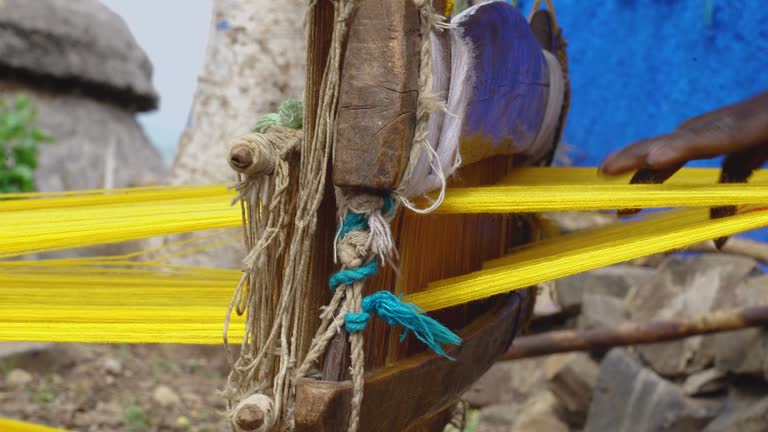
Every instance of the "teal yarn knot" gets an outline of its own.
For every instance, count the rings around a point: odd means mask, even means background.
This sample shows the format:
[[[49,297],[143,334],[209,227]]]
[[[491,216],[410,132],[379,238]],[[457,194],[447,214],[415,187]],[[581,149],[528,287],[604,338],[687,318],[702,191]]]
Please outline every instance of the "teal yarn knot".
[[[262,116],[257,122],[252,132],[263,133],[271,126],[275,125],[297,130],[303,128],[303,101],[299,99],[289,98],[280,105],[277,113],[270,113]]]
[[[378,272],[378,266],[377,261],[373,260],[357,268],[345,269],[337,272],[332,275],[329,281],[330,289],[334,292],[338,287],[338,286],[343,284],[347,285],[375,274]]]
[[[441,345],[445,344],[458,345],[462,342],[461,338],[439,322],[424,314],[422,309],[413,304],[404,302],[399,297],[388,291],[383,290],[362,298],[362,311],[358,313],[349,312],[345,314],[345,329],[350,333],[360,332],[366,327],[371,315],[375,315],[384,320],[392,326],[401,326],[404,330],[401,336],[401,343],[409,332],[413,332],[417,338],[437,354],[452,360],[443,350]]]
[[[351,284],[356,281],[364,279],[378,272],[378,266],[377,261],[373,260],[357,268],[345,269],[337,272],[332,275],[329,281],[330,290],[335,291],[341,284]],[[338,240],[343,239],[349,232],[357,230],[365,230],[369,229],[368,220],[368,215],[359,213],[348,212],[342,221],[338,231]],[[390,195],[384,195],[383,200],[382,213],[389,213],[394,211],[394,201]]]
[[[345,328],[349,334],[355,333],[363,330],[366,326],[370,318],[370,314],[366,312],[347,312],[345,315]]]
[[[349,212],[342,221],[339,231],[338,238],[342,239],[350,232],[356,230],[364,230],[368,229],[368,219],[366,215],[362,214],[355,213]]]
[[[366,230],[369,228],[367,215],[358,213],[349,212],[342,221],[338,231],[339,232],[338,237],[340,239],[344,238],[349,232],[356,230]],[[381,214],[392,214],[394,211],[394,199],[388,194],[383,196],[383,204],[381,210]]]

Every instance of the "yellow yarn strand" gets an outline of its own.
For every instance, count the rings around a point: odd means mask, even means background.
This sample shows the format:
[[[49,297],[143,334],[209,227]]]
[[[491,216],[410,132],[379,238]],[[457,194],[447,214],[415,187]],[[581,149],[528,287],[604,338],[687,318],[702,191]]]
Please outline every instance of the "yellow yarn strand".
[[[65,430],[54,428],[20,421],[16,420],[0,418],[0,431],[5,432],[69,432]]]
[[[0,226],[13,228],[0,231],[0,258],[173,234],[241,226],[241,210],[230,204],[234,194],[223,185],[207,186],[173,186],[103,191],[87,191],[80,195],[54,194],[54,198],[44,198],[45,194],[17,194],[10,196],[17,199],[0,200]],[[593,168],[522,168],[505,178],[500,185],[490,187],[449,189],[445,202],[437,211],[443,213],[497,213],[588,210],[610,210],[620,208],[735,205],[768,203],[768,172],[756,171],[753,184],[715,184],[719,171],[712,169],[683,169],[665,185],[626,185],[627,178],[610,179],[597,176]]]
[[[118,262],[107,268],[39,266],[11,268],[0,272],[0,341],[20,341],[214,344],[222,344],[222,331],[226,307],[230,299],[232,288],[240,276],[240,271],[176,266],[163,266],[141,263],[131,263],[139,267],[120,268],[132,264],[128,262]],[[240,338],[244,334],[245,326],[243,317],[236,317],[230,326],[229,338]]]
[[[701,207],[768,203],[768,185],[752,184],[682,185],[674,184],[655,185],[578,185],[498,186],[450,189],[442,205],[434,213],[443,214],[548,212],[622,209],[631,208]]]
[[[575,169],[531,168],[516,171],[498,186],[467,189],[452,189],[440,211],[461,213],[689,206],[703,207],[662,212],[529,245],[503,258],[488,262],[483,270],[430,284],[427,290],[403,298],[429,311],[467,303],[528,286],[636,258],[685,247],[701,241],[768,226],[768,213],[755,205],[768,202],[768,178],[762,170],[753,177],[757,183],[746,185],[716,185],[718,170],[697,169],[683,170],[666,185],[632,185],[607,183],[591,170]],[[233,287],[241,277],[241,271],[180,266],[165,263],[170,258],[235,240],[240,235],[229,230],[159,248],[113,257],[92,257],[29,261],[0,261],[0,341],[21,341],[218,344],[223,340],[222,327]],[[0,257],[100,244],[189,231],[241,226],[241,210],[230,205],[233,193],[220,186],[176,187],[100,192],[42,198],[35,194],[0,201],[0,226],[11,227],[0,231]],[[734,216],[710,221],[706,207],[729,204],[751,204]],[[230,326],[229,338],[236,339],[244,335],[245,321],[239,316]]]
[[[129,262],[118,261],[107,267],[62,267],[22,266],[0,270],[0,341],[218,344],[222,342],[222,324],[232,288],[240,276],[240,271],[138,263],[123,269]],[[707,209],[674,210],[547,240],[527,246],[505,257],[488,262],[483,270],[466,275],[431,283],[427,291],[408,295],[403,299],[430,311],[470,302],[600,267],[684,247],[712,238],[768,226],[768,211],[750,206],[737,215],[710,221]],[[245,325],[241,316],[230,325],[229,338],[243,337]]]
[[[717,220],[709,220],[709,212],[705,209],[676,210],[626,223],[620,223],[546,240],[532,245],[506,257],[487,263],[486,269],[457,277],[431,283],[427,290],[405,296],[403,300],[417,304],[426,311],[441,309],[478,300],[601,267],[611,265],[646,256],[686,247],[702,241],[768,226],[768,210],[751,207],[737,215]]]

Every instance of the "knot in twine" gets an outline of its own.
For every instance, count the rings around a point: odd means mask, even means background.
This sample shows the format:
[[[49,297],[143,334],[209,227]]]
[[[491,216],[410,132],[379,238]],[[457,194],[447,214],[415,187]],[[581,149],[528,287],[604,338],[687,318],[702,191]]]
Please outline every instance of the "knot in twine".
[[[363,298],[361,312],[346,312],[345,317],[345,329],[350,333],[360,332],[366,327],[372,314],[384,320],[390,325],[404,327],[400,339],[401,343],[411,330],[417,338],[437,354],[452,360],[454,359],[446,354],[440,345],[444,344],[459,345],[461,342],[461,338],[439,322],[424,314],[422,309],[414,304],[403,302],[400,297],[386,290],[382,290]]]
[[[342,265],[342,269],[331,276],[329,283],[331,290],[335,291],[340,284],[348,285],[377,273],[378,265],[375,255],[385,256],[393,250],[393,244],[387,220],[394,215],[394,202],[389,195],[384,196],[368,194],[360,194],[342,198],[346,208],[338,230],[336,246],[336,256]]]
[[[336,246],[336,256],[343,266],[341,270],[332,275],[329,282],[331,288],[334,292],[340,285],[350,285],[378,273],[378,262],[373,255],[378,254],[384,256],[394,249],[388,222],[394,214],[394,202],[389,195],[384,196],[365,194],[339,197],[345,209],[338,232]],[[391,325],[403,327],[401,341],[411,332],[437,354],[449,358],[442,348],[442,344],[460,345],[462,339],[440,323],[426,315],[418,306],[406,303],[389,291],[384,290],[362,298],[360,311],[347,311],[344,316],[345,327],[348,333],[353,334],[361,332],[367,325],[372,315],[376,315]]]

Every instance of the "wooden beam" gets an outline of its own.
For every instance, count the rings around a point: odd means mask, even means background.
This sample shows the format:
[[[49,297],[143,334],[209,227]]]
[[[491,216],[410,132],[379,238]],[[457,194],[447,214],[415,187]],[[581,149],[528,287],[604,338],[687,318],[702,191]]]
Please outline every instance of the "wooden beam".
[[[420,48],[419,15],[412,1],[361,0],[350,25],[349,37],[342,70],[337,122],[337,135],[333,161],[333,180],[335,185],[350,188],[395,189],[409,156],[416,120],[416,106],[418,94],[419,53]]]
[[[366,375],[363,400],[361,410],[361,430],[372,432],[398,431],[423,422],[457,401],[463,393],[495,360],[499,353],[503,352],[523,325],[531,297],[526,290],[507,295],[506,300],[472,323],[460,333],[464,340],[462,346],[447,351],[456,361],[451,361],[433,354],[427,353],[411,357]],[[300,380],[297,386],[296,413],[296,431],[328,432],[346,429],[349,413],[349,403],[352,393],[351,381],[333,382],[305,378]]]

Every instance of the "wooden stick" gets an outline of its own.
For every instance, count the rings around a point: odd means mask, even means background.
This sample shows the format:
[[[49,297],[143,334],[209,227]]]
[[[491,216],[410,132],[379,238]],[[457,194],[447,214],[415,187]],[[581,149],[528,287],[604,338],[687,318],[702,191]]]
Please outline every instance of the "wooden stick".
[[[743,329],[750,327],[768,325],[768,305],[718,311],[686,319],[674,320],[662,320],[639,324],[629,323],[612,328],[600,328],[584,331],[556,331],[518,338],[501,360],[510,360],[573,351],[597,351],[619,346],[646,344],[680,339],[692,336]]]

